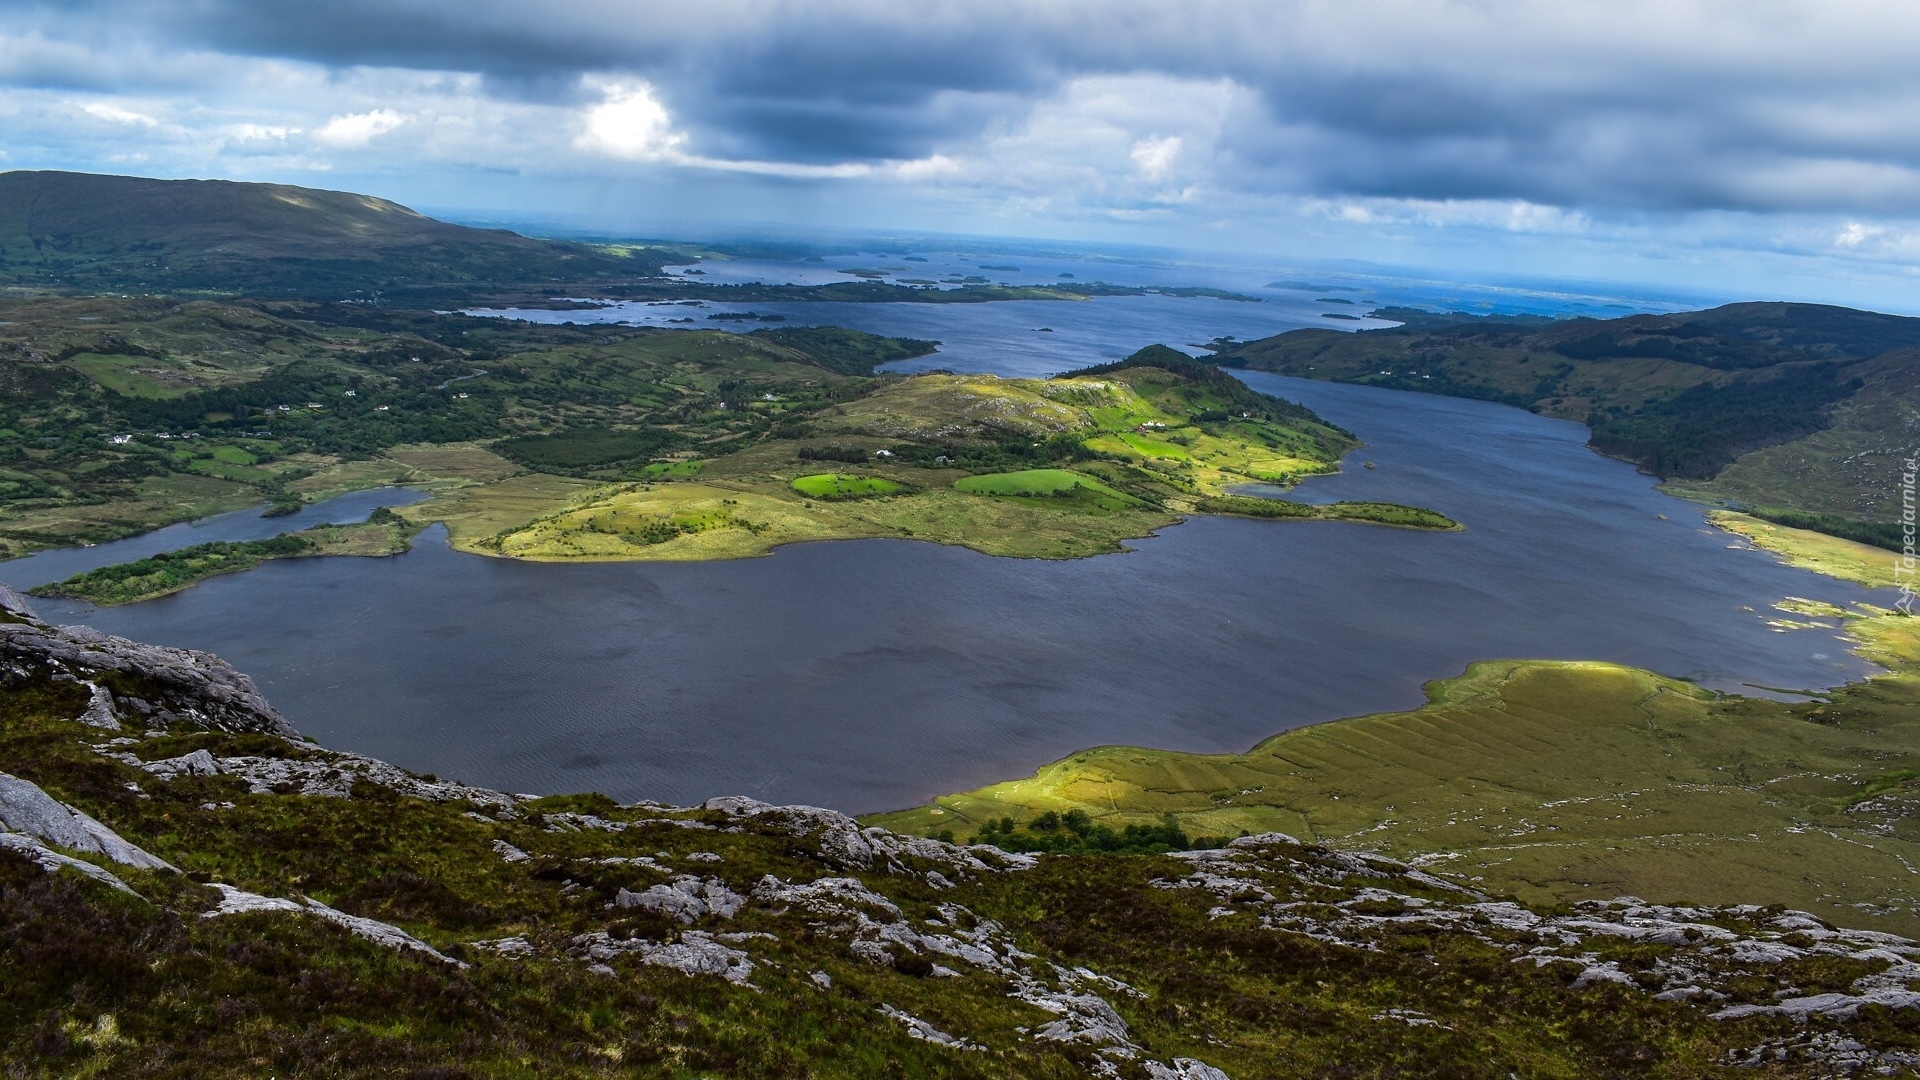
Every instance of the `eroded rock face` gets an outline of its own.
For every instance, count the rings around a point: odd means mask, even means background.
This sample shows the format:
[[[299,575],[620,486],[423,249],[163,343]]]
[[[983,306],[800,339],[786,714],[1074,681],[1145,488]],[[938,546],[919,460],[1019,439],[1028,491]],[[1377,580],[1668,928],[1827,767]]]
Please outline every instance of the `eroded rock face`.
[[[50,873],[69,868],[129,895],[138,895],[114,874],[96,865],[55,852],[34,837],[17,832],[0,832],[0,848],[18,853]]]
[[[147,685],[140,699],[127,698],[125,709],[96,689],[85,714],[86,722],[103,727],[113,726],[115,713],[137,712],[161,724],[188,722],[228,732],[262,732],[296,738],[298,732],[261,694],[252,680],[217,657],[207,653],[138,643],[83,627],[56,627],[41,621],[16,591],[0,584],[0,684],[41,674],[92,684],[98,674],[115,673],[140,679]]]

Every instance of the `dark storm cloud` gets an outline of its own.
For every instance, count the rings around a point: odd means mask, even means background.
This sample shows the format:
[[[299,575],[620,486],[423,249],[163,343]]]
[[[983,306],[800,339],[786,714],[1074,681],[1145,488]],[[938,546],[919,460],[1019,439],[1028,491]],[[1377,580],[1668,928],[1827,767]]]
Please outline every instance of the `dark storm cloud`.
[[[697,155],[801,163],[919,158],[1008,127],[1075,77],[1153,73],[1198,80],[1231,78],[1256,100],[1224,124],[1219,183],[1255,191],[1436,200],[1499,198],[1587,208],[1920,211],[1920,17],[1908,4],[1843,0],[1818,6],[1769,0],[1558,4],[1455,0],[1377,3],[1363,10],[1314,2],[909,3],[835,2],[578,3],[557,7],[487,0],[347,0],[341,3],[263,3],[244,0],[87,0],[59,5],[21,4],[22,25],[56,42],[119,33],[183,48],[317,63],[479,72],[497,97],[555,102],[589,95],[583,72],[648,79]]]

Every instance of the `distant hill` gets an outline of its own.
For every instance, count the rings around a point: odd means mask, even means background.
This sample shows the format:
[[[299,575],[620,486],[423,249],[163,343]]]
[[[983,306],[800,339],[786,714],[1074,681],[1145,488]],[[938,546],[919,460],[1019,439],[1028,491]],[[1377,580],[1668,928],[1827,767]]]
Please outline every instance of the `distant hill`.
[[[1221,365],[1500,401],[1590,425],[1591,445],[1700,494],[1758,505],[1881,521],[1897,510],[1891,467],[1916,444],[1907,422],[1919,414],[1920,319],[1822,305],[1771,302],[1734,304],[1698,312],[1551,321],[1384,309],[1375,313],[1404,325],[1351,333],[1311,328],[1232,346],[1213,357]],[[1739,481],[1722,492],[1710,484],[1728,472]]]
[[[625,257],[586,245],[529,238],[508,231],[476,229],[435,220],[397,203],[365,195],[281,185],[207,180],[170,180],[48,171],[0,172],[0,284],[100,291],[206,290],[317,297],[385,290],[491,287],[631,279],[658,274],[660,266],[643,255]]]

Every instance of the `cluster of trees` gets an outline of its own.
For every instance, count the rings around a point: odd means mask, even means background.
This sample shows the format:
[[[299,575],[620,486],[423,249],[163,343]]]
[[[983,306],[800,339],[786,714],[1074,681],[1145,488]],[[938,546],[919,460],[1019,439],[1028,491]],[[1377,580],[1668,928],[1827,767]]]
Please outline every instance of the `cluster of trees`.
[[[1821,363],[1783,369],[1771,377],[1747,378],[1721,385],[1701,383],[1666,399],[1629,412],[1601,412],[1589,417],[1590,444],[1602,452],[1627,459],[1664,478],[1711,478],[1740,454],[1819,431],[1829,424],[1826,407],[1853,394],[1862,384],[1858,379],[1843,379],[1836,363]]]
[[[1752,516],[1787,527],[1819,532],[1895,552],[1902,552],[1907,539],[1900,523],[1866,521],[1821,513],[1767,509],[1747,509]]]
[[[928,354],[937,350],[939,341],[918,339],[882,337],[836,327],[782,327],[755,330],[749,336],[805,352],[812,363],[835,373],[852,376],[871,375],[878,365]]]
[[[1010,816],[984,823],[974,842],[991,844],[1009,851],[1067,854],[1151,854],[1225,846],[1225,837],[1190,837],[1171,814],[1164,815],[1160,825],[1129,824],[1119,831],[1095,822],[1085,810],[1074,809],[1062,814],[1047,810],[1021,827]]]
[[[1086,447],[1079,435],[1057,434],[1037,444],[1025,437],[1011,437],[995,442],[932,444],[909,443],[891,447],[896,461],[921,467],[953,466],[976,472],[1012,471],[1077,461],[1093,460],[1103,456]],[[944,457],[945,462],[935,460]]]
[[[1458,523],[1438,512],[1425,508],[1381,502],[1345,501],[1322,505],[1310,504],[1284,499],[1268,499],[1229,495],[1200,499],[1196,508],[1203,513],[1275,519],[1362,521],[1406,527],[1448,530],[1459,528]]]
[[[515,462],[540,471],[565,474],[622,463],[649,460],[683,444],[684,438],[676,432],[658,427],[648,426],[631,429],[614,429],[603,426],[586,426],[552,434],[516,436],[494,444],[495,451]]]
[[[820,447],[802,447],[795,453],[800,460],[829,461],[843,463],[864,463],[872,456],[862,448],[834,445]]]

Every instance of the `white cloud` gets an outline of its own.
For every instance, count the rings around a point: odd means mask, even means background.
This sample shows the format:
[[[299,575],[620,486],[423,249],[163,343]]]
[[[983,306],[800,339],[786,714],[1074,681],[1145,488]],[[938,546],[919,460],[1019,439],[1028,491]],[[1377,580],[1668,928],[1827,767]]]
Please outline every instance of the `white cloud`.
[[[1130,149],[1130,157],[1138,171],[1149,180],[1160,180],[1171,170],[1182,149],[1182,139],[1176,135],[1148,138],[1135,142]]]
[[[352,113],[332,117],[313,136],[321,142],[334,147],[347,148],[366,147],[375,137],[388,133],[408,122],[409,118],[391,109],[381,108],[363,113]]]
[[[1833,241],[1836,246],[1844,248],[1858,248],[1864,243],[1883,234],[1885,230],[1879,226],[1870,226],[1857,221],[1847,223]]]
[[[587,108],[583,116],[584,131],[575,145],[582,149],[634,161],[661,161],[677,154],[686,137],[673,129],[671,116],[647,83],[599,82],[596,87],[603,95],[603,100]]]
[[[1298,203],[1301,214],[1354,225],[1419,225],[1435,228],[1478,228],[1521,234],[1575,235],[1587,232],[1593,224],[1590,217],[1582,212],[1519,200],[1305,199]]]
[[[159,126],[160,121],[148,115],[123,108],[108,102],[90,102],[81,106],[83,111],[94,118],[115,123],[136,125],[151,128]]]

